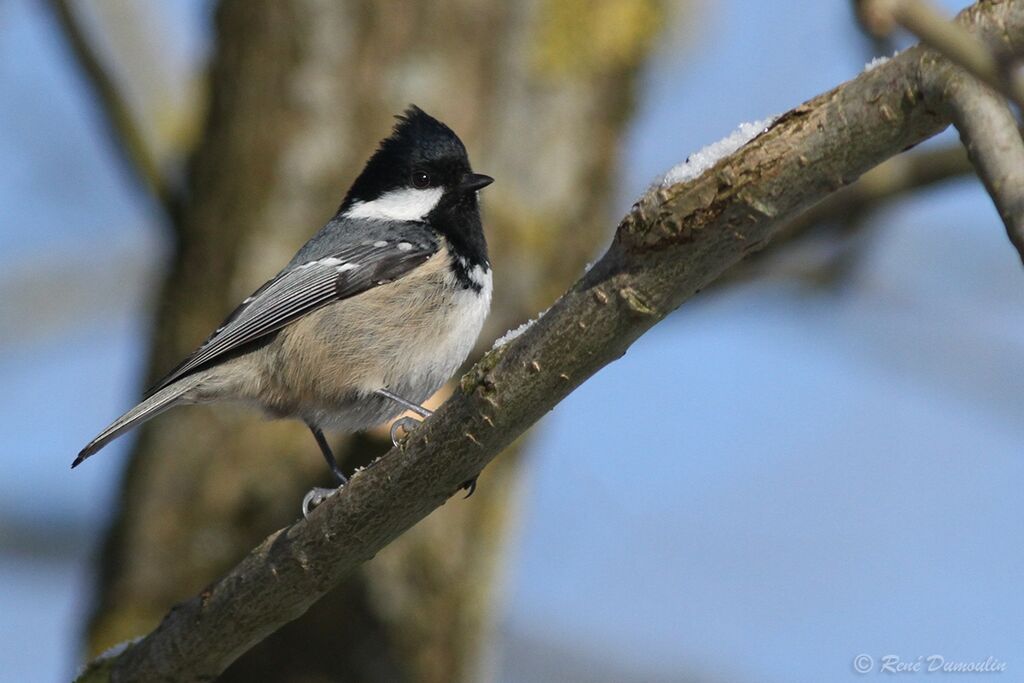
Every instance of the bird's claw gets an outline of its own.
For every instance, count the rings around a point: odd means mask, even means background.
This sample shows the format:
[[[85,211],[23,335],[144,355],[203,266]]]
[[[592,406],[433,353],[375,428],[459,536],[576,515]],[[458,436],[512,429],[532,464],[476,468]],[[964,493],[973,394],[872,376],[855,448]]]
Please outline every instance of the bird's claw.
[[[302,511],[304,518],[308,518],[312,510],[324,502],[326,499],[340,491],[342,487],[340,486],[337,488],[329,488],[315,487],[308,492],[303,499],[302,504]]]
[[[405,430],[406,435],[410,434],[413,430],[419,426],[420,422],[409,416],[398,418],[391,426],[390,431],[390,435],[392,442],[395,447],[399,447],[403,439],[399,437],[399,429]]]
[[[461,485],[459,490],[464,490],[467,492],[463,499],[468,499],[474,493],[477,486],[478,476],[466,481]]]

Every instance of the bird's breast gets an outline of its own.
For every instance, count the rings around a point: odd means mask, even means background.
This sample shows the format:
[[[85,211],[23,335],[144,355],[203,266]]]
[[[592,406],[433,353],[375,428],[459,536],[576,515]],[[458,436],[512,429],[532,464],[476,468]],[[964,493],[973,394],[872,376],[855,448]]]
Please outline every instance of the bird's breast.
[[[451,254],[444,247],[426,263],[400,279],[316,310],[283,330],[277,347],[273,382],[281,386],[281,392],[295,397],[299,403],[328,407],[351,401],[353,395],[365,395],[385,387],[411,401],[422,402],[452,376],[471,351],[490,308],[492,281],[490,269],[479,265],[468,270],[478,288],[466,286],[456,275]]]

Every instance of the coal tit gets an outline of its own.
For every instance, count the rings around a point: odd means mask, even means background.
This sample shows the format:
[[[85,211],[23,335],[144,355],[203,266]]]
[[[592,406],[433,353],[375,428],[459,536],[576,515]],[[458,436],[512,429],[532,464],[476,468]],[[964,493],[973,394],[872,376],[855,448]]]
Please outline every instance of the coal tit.
[[[472,171],[464,144],[450,128],[413,105],[399,118],[390,137],[383,140],[351,187],[335,216],[299,250],[288,266],[239,305],[203,344],[151,390],[145,399],[108,426],[76,456],[73,468],[122,433],[176,405],[232,400],[253,404],[272,416],[298,418],[308,425],[339,484],[347,482],[321,430],[362,430],[393,419],[408,409],[426,418],[430,413],[419,405],[453,375],[472,349],[491,304],[492,277],[476,194],[494,179]],[[318,488],[304,501],[304,511],[328,493]]]

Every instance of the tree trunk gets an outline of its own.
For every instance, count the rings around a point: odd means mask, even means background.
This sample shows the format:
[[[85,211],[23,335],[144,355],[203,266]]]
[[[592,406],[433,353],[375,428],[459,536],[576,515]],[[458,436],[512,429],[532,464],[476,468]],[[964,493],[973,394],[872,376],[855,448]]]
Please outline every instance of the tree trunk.
[[[280,268],[299,245],[330,217],[376,142],[388,133],[392,116],[413,101],[454,128],[466,143],[476,168],[498,179],[482,198],[495,273],[495,303],[483,343],[549,304],[577,275],[602,239],[617,158],[632,103],[637,74],[665,17],[657,0],[610,0],[595,3],[430,1],[341,3],[330,0],[224,0],[218,10],[209,107],[203,135],[189,167],[188,194],[175,226],[176,250],[159,302],[149,379],[160,376],[197,345],[234,305]],[[304,491],[331,479],[307,430],[299,423],[267,422],[220,407],[174,410],[143,427],[124,479],[119,513],[106,541],[87,645],[90,654],[151,630],[170,605],[202,589],[272,530],[296,518]],[[488,631],[493,582],[514,501],[516,457],[504,457],[485,472],[473,499],[453,501],[391,546],[306,614],[236,662],[221,679],[231,681],[457,681],[477,678],[481,645]],[[346,468],[364,464],[383,451],[384,431],[332,440]]]

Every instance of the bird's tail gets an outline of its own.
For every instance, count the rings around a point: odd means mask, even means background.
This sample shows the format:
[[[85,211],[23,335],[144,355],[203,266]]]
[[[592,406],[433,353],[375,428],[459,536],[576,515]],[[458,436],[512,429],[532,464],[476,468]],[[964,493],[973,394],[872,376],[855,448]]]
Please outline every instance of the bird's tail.
[[[108,443],[133,427],[152,418],[177,404],[187,392],[194,388],[199,382],[199,376],[193,375],[184,378],[158,391],[135,406],[112,423],[95,438],[81,450],[71,466],[73,468],[101,449]]]

